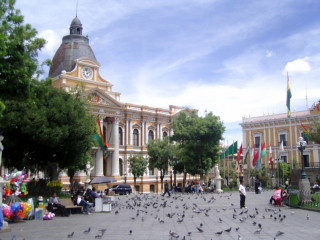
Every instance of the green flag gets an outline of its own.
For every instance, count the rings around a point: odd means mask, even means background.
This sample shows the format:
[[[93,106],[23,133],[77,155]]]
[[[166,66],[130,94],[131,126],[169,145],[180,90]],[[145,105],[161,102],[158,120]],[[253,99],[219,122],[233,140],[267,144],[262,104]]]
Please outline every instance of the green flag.
[[[247,163],[247,159],[249,155],[249,151],[250,149],[248,146],[247,152],[246,152],[243,164],[246,165]]]
[[[288,72],[287,75],[287,95],[286,104],[288,111],[288,117],[291,117],[290,104],[290,100],[292,96],[290,86]]]

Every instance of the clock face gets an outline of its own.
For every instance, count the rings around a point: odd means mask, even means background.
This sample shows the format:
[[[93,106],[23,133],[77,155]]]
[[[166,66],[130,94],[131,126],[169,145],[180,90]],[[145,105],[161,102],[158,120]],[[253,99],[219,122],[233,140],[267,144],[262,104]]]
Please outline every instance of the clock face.
[[[86,79],[91,79],[93,75],[93,72],[91,68],[89,67],[83,67],[82,72],[82,76]]]

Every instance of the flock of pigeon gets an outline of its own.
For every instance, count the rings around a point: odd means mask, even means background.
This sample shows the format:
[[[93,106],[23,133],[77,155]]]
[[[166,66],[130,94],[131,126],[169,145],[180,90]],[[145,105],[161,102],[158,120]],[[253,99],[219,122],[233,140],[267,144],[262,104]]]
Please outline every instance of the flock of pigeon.
[[[285,234],[281,229],[281,224],[287,220],[286,214],[282,213],[281,208],[272,206],[262,209],[255,208],[251,209],[244,208],[240,209],[238,205],[238,201],[234,204],[230,199],[233,193],[217,194],[208,193],[202,194],[178,194],[171,195],[171,197],[163,197],[158,194],[141,194],[117,197],[113,205],[112,217],[116,218],[117,216],[124,215],[128,217],[123,223],[128,229],[124,235],[123,239],[139,239],[139,234],[135,235],[136,231],[141,233],[141,228],[147,228],[152,232],[153,228],[167,229],[167,233],[158,229],[154,229],[154,232],[162,232],[161,236],[155,236],[151,239],[166,239],[172,240],[201,239],[255,239],[259,238],[276,239],[280,239]],[[105,233],[109,231],[107,227],[89,235],[95,239],[102,239]],[[275,230],[264,226],[270,225],[270,222],[276,223],[279,229]],[[91,230],[90,226],[80,234],[89,234]],[[70,232],[67,237],[76,239],[74,232]],[[219,207],[214,203],[218,200],[223,202],[223,208],[220,201]],[[247,231],[252,228],[252,233]],[[104,239],[110,239],[109,237]]]

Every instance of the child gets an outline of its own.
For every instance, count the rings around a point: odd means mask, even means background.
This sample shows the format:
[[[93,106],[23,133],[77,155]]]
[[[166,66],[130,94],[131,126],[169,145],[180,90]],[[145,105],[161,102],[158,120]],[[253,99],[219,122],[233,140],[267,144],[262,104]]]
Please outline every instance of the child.
[[[241,179],[240,182],[239,190],[240,196],[240,208],[246,208],[245,206],[246,192],[245,187],[243,185],[243,179]]]

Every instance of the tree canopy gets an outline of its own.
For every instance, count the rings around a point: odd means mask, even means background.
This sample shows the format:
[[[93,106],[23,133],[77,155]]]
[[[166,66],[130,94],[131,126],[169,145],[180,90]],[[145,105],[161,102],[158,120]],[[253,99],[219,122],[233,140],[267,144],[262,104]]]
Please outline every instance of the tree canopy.
[[[129,164],[130,171],[133,175],[134,177],[134,188],[136,185],[136,179],[139,177],[143,176],[146,170],[148,165],[148,161],[144,157],[140,155],[136,155],[131,157],[127,160]]]
[[[30,94],[30,85],[32,78],[34,78],[38,65],[37,59],[38,51],[46,44],[44,39],[36,37],[37,31],[28,24],[23,24],[24,18],[20,13],[20,10],[14,8],[15,0],[2,0],[0,3],[0,22],[1,20],[0,29],[0,99],[14,99],[19,98],[22,100],[28,98]]]
[[[15,0],[1,0],[0,6],[0,131],[4,136],[5,151],[3,151],[3,162],[5,167],[22,169],[45,170],[53,180],[57,178],[57,168],[63,169],[68,168],[74,171],[83,169],[90,156],[90,152],[93,145],[93,135],[95,131],[95,123],[92,116],[85,108],[85,99],[81,98],[80,92],[68,93],[52,87],[50,78],[44,81],[37,80],[39,75],[37,57],[38,51],[45,45],[45,40],[36,37],[37,31],[28,24],[23,23],[24,19],[19,10],[14,9]]]
[[[210,112],[204,117],[199,117],[195,111],[187,112],[183,111],[173,119],[172,125],[171,125],[174,132],[172,139],[178,143],[181,150],[180,156],[187,172],[193,175],[198,174],[201,176],[209,170],[214,164],[218,162],[219,141],[222,139],[222,135],[225,129],[219,117],[214,115]]]
[[[163,189],[163,179],[166,172],[168,170],[169,162],[173,160],[175,152],[174,153],[173,147],[168,137],[163,138],[165,139],[156,139],[149,142],[147,146],[149,158],[149,167],[152,168],[157,168],[160,172],[161,185],[161,189]]]

